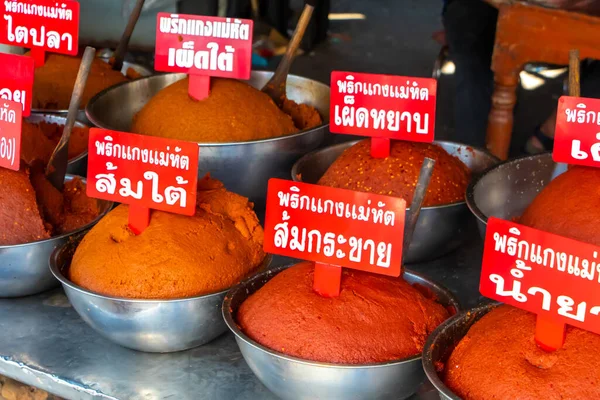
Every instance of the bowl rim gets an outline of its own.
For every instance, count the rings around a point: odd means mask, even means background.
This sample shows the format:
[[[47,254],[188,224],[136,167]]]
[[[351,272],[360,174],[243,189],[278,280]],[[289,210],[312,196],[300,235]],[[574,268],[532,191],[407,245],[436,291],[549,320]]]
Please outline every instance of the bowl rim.
[[[112,296],[106,295],[86,289],[76,284],[66,277],[58,265],[57,259],[59,255],[69,243],[67,242],[54,249],[49,259],[49,267],[51,272],[58,281],[65,287],[65,286],[84,295],[105,300],[132,303],[169,303],[191,301],[213,297],[224,296],[231,288],[220,291],[189,297],[182,297],[166,299],[155,299],[131,298]],[[272,254],[266,253],[263,260],[256,270],[268,269],[272,261]],[[250,274],[250,277],[258,273],[256,272]]]
[[[475,313],[487,310],[481,317],[503,303],[493,301],[489,303],[480,304],[470,309],[458,313],[445,321],[436,328],[428,337],[425,343],[424,348],[422,361],[424,370],[427,378],[439,393],[444,395],[453,400],[463,400],[457,395],[447,387],[434,366],[430,353],[432,349],[439,345],[437,343],[441,336],[447,330]],[[459,339],[460,342],[464,336]]]
[[[483,213],[475,201],[475,189],[478,183],[491,172],[496,169],[498,169],[506,165],[522,161],[526,159],[531,159],[552,157],[552,153],[548,152],[532,155],[526,155],[503,161],[495,165],[489,167],[473,178],[467,187],[465,197],[467,206],[473,215],[481,222],[486,225],[489,217]]]
[[[369,138],[361,139],[344,142],[320,148],[306,154],[296,161],[293,166],[291,172],[291,177],[294,182],[303,182],[297,179],[299,165],[306,161],[309,158],[323,151],[334,148],[341,148],[350,147],[360,142]],[[493,160],[495,164],[485,169],[484,172],[498,165],[499,159],[488,151],[488,150],[474,146],[467,145],[457,142],[446,140],[434,140],[432,144],[442,144],[453,145],[472,149],[475,152],[481,153]],[[463,200],[450,203],[433,206],[422,207],[421,210],[439,210],[452,207],[463,206],[466,202],[466,194]],[[479,173],[475,173],[469,169],[471,173],[469,184],[480,177],[483,172]],[[406,211],[410,210],[409,204],[407,204]],[[469,186],[467,185],[467,191]]]
[[[106,204],[106,209],[98,214],[98,216],[88,223],[72,231],[48,238],[29,242],[11,245],[0,245],[0,250],[12,249],[19,248],[41,244],[48,242],[61,240],[78,234],[92,227],[102,218],[111,211],[114,205],[114,202],[101,199],[95,199]],[[72,174],[65,174],[65,180],[69,181],[75,178],[79,178],[83,183],[87,185],[87,179],[81,176]]]
[[[64,119],[64,123],[66,124],[67,115],[59,110],[48,110],[34,111],[33,109],[28,117],[24,117],[25,120],[28,120],[32,117],[38,116],[43,117],[51,117]],[[88,154],[88,149],[86,148],[85,150],[69,160],[68,159],[68,164],[74,164],[84,159]],[[74,126],[82,128],[91,128],[91,126],[83,121],[76,119]],[[37,122],[29,122],[34,124]]]
[[[285,361],[318,367],[326,368],[349,369],[380,368],[402,365],[420,360],[422,358],[423,352],[408,358],[377,363],[357,364],[332,363],[316,361],[312,361],[285,354],[262,345],[245,334],[238,325],[233,315],[231,304],[232,299],[238,292],[246,290],[251,281],[258,279],[262,276],[269,273],[273,274],[272,278],[284,270],[296,264],[292,263],[283,265],[264,271],[246,279],[230,289],[226,295],[223,302],[222,311],[223,317],[227,326],[235,336],[236,340],[240,340],[258,350]],[[427,278],[426,276],[409,269],[404,268],[402,272],[426,280],[446,293],[450,299],[454,302],[457,309],[456,314],[461,314],[461,307],[460,303],[453,293],[442,285]]]
[[[302,130],[292,134],[273,137],[269,138],[245,141],[233,142],[193,142],[202,147],[220,147],[246,145],[255,145],[280,141],[288,139],[295,138],[310,134],[328,128],[330,123],[328,121],[309,129]],[[86,116],[94,126],[104,129],[115,130],[107,126],[97,119],[90,111],[93,105],[97,102],[99,98],[103,96],[110,91],[115,90],[119,87],[143,80],[156,79],[168,75],[181,75],[183,80],[186,74],[182,73],[162,73],[144,77],[133,80],[119,83],[103,90],[99,92],[90,99],[85,108],[85,112]],[[318,85],[325,87],[330,90],[329,86],[322,82],[294,74],[288,74],[289,77],[300,78]],[[273,73],[272,71],[256,70],[252,70],[251,74],[258,73],[262,74],[267,73]]]

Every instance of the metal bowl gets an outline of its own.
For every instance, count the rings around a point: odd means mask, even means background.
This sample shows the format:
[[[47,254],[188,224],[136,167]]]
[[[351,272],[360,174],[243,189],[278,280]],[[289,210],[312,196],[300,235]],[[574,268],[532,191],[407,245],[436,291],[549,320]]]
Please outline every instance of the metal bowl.
[[[462,243],[470,214],[464,201],[449,204],[422,208],[405,261],[407,263],[414,263],[434,259],[454,250]],[[292,180],[316,184],[330,166],[345,150],[359,141],[351,141],[317,150],[301,158],[292,168]],[[471,171],[474,177],[487,168],[496,164],[499,160],[486,151],[457,143],[445,141],[435,141],[434,143],[442,147],[450,154],[460,159]]]
[[[50,258],[50,271],[60,282],[70,302],[82,319],[103,337],[124,347],[145,352],[163,353],[181,351],[206,344],[225,332],[227,329],[222,317],[221,306],[227,290],[193,297],[172,299],[136,299],[107,296],[96,293],[79,286],[68,279],[67,274],[74,252],[84,235],[82,233],[68,243],[56,249]],[[272,258],[268,255],[260,268],[267,268]]]
[[[235,316],[241,304],[277,274],[289,266],[282,266],[259,274],[239,284],[228,293],[223,304],[223,316],[228,327],[234,333],[238,345],[245,360],[253,372],[265,386],[282,399],[312,399],[316,398],[333,400],[340,399],[392,399],[396,400],[406,398],[415,393],[425,378],[419,355],[406,359],[383,363],[360,365],[326,363],[309,361],[286,355],[265,347],[248,337],[238,326],[235,320]],[[448,290],[418,274],[407,270],[403,278],[433,294],[438,302],[450,309],[459,310],[460,306],[456,299]]]
[[[67,173],[73,175],[86,176],[87,170],[87,156],[88,152],[86,147],[86,150],[77,156],[68,161]],[[31,123],[45,122],[65,126],[67,118],[66,115],[63,115],[55,113],[33,113],[25,119]],[[81,128],[89,127],[88,125],[80,121],[76,121],[74,126]]]
[[[500,305],[499,303],[491,303],[457,314],[439,326],[428,338],[425,344],[422,360],[423,368],[428,379],[438,391],[442,400],[460,400],[461,398],[454,393],[444,384],[443,379],[436,367],[445,364],[455,348],[472,326],[486,314],[494,308]]]
[[[523,157],[501,163],[492,167],[471,182],[467,189],[466,199],[468,207],[477,219],[478,226],[481,236],[485,237],[486,226],[488,217],[492,216],[509,220],[520,216],[538,194],[552,179],[566,171],[566,164],[555,163],[552,159],[552,155],[548,153],[539,155]]]
[[[222,181],[229,190],[247,197],[256,204],[259,215],[263,213],[268,179],[274,177],[287,178],[293,163],[301,156],[317,148],[322,142],[328,132],[329,110],[329,87],[316,81],[289,74],[287,82],[287,97],[297,102],[314,106],[319,112],[324,120],[324,124],[295,134],[267,139],[243,142],[217,143],[200,143],[199,172],[200,176],[209,171],[212,176]],[[92,123],[101,128],[129,132],[134,115],[159,91],[169,85],[186,77],[186,74],[164,74],[141,79],[121,84],[101,92],[89,101],[86,110],[87,116]],[[248,83],[257,88],[262,88],[274,73],[263,71],[253,71]]]
[[[143,77],[147,77],[153,75],[153,71],[139,64],[132,63],[124,60],[121,72],[125,77],[128,69],[132,69],[137,72]],[[60,109],[56,110],[50,109],[42,109],[32,108],[31,111],[32,114],[48,114],[48,113],[60,115],[66,118],[68,111],[67,109]],[[77,120],[82,121],[87,125],[91,125],[91,123],[87,117],[84,109],[81,109],[78,113]],[[109,63],[110,57],[99,57],[103,62]]]
[[[58,286],[58,282],[54,278],[48,268],[48,261],[54,249],[70,242],[72,237],[89,229],[112,208],[113,202],[98,200],[100,214],[96,219],[72,232],[46,239],[22,244],[0,246],[0,298],[19,297],[37,294]],[[74,175],[66,175],[65,181],[73,179]],[[84,183],[86,180],[81,178]]]
[[[121,71],[124,76],[127,76],[127,72],[130,68],[143,77],[153,76],[154,72],[152,70],[142,65],[128,61],[123,61],[123,65]],[[99,57],[103,62],[109,63],[111,55],[110,57]]]

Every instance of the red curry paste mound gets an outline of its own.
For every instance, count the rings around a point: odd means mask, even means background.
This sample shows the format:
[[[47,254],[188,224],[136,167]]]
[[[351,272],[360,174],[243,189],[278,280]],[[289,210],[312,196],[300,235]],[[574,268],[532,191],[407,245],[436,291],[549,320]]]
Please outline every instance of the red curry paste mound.
[[[444,307],[427,298],[403,279],[345,269],[342,276],[340,296],[333,298],[325,298],[313,291],[314,264],[303,262],[280,272],[242,304],[237,315],[237,321],[241,329],[252,339],[269,348],[299,358],[314,361],[349,364],[362,364],[383,362],[403,359],[417,355],[422,351],[427,336],[449,316]]]
[[[431,179],[424,201],[424,206],[433,206],[463,201],[470,176],[469,168],[457,158],[449,154],[441,147],[433,144],[399,141],[391,141],[390,157],[384,158],[373,158],[370,154],[370,140],[363,140],[344,151],[330,167],[319,181],[320,185],[365,192],[369,192],[403,198],[410,205],[424,158],[429,157],[436,161]]]
[[[32,168],[24,167],[19,171],[13,171],[0,167],[0,245],[16,245],[49,238],[55,235],[70,232],[93,221],[98,215],[99,211],[96,200],[86,196],[84,183],[78,178],[65,183],[62,193],[53,187],[45,178],[43,166],[36,163]]]
[[[116,297],[165,299],[195,296],[222,291],[237,283],[259,267],[264,260],[263,241],[263,230],[253,209],[253,204],[246,198],[226,190],[221,182],[206,177],[198,182],[197,206],[195,215],[190,217],[156,210],[152,211],[149,225],[140,235],[135,235],[128,227],[128,206],[120,205],[99,221],[84,238],[76,250],[69,272],[70,279],[75,283],[94,292]]]
[[[600,246],[600,169],[587,167],[574,166],[550,182],[536,197],[520,218],[519,223],[544,231]]]
[[[322,120],[315,108],[305,105],[299,105],[286,99],[283,112],[269,96],[244,82],[232,79],[212,78],[209,97],[199,101],[193,100],[188,93],[189,80],[186,78],[171,84],[154,95],[142,109],[133,117],[132,132],[147,135],[199,142],[240,142],[270,138],[292,134],[321,124]]]
[[[508,306],[500,306],[487,314],[474,324],[452,353],[446,365],[445,374],[445,383],[455,393],[465,400],[487,400],[491,399],[506,400],[521,399],[525,400],[600,399],[600,336],[577,328],[567,326],[566,336],[563,348],[551,353],[545,352],[538,347],[534,338],[536,316],[523,310]]]
[[[68,109],[72,93],[82,58],[49,53],[43,66],[35,69],[33,91],[32,108],[45,109]],[[128,80],[121,72],[112,70],[112,66],[97,58],[92,63],[90,74],[85,86],[81,101],[81,108],[85,107],[91,98],[104,89]]]
[[[63,133],[64,125],[46,122],[32,123],[24,119],[22,125],[21,154],[21,159],[27,164],[32,164],[35,160],[39,160],[46,164],[49,162],[51,156]],[[70,160],[82,154],[88,147],[89,127],[76,127],[75,125],[72,129],[68,147],[68,156]]]

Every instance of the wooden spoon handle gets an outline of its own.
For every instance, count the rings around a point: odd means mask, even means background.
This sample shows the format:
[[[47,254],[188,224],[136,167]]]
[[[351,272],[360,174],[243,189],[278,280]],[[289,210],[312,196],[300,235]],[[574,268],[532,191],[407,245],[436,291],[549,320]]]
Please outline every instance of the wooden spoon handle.
[[[285,54],[279,64],[270,82],[274,88],[280,85],[284,84],[286,79],[295,54],[300,44],[311,18],[314,8],[314,7],[306,3],[292,37],[289,43]]]
[[[114,62],[112,67],[114,70],[121,71],[126,52],[127,52],[128,45],[140,15],[145,2],[145,0],[137,0],[134,8],[129,18],[128,23],[118,45],[114,55]]]
[[[61,138],[52,155],[46,169],[46,175],[48,179],[57,189],[62,190],[64,179],[66,173],[68,161],[68,146],[73,126],[74,126],[81,102],[82,97],[95,55],[96,49],[92,47],[86,47],[80,66],[73,91],[68,111],[67,120]]]
[[[569,96],[578,97],[580,96],[580,67],[579,50],[575,49],[570,50],[569,57]]]
[[[415,230],[420,213],[433,171],[435,163],[435,160],[426,157],[423,161],[411,204],[406,217],[403,244],[403,260],[408,253],[414,231]]]
[[[96,49],[88,46],[85,50],[78,72],[68,111],[67,119],[59,145],[66,141],[67,143],[73,126],[80,108],[81,101],[88,77],[91,69],[92,63],[95,57]]]

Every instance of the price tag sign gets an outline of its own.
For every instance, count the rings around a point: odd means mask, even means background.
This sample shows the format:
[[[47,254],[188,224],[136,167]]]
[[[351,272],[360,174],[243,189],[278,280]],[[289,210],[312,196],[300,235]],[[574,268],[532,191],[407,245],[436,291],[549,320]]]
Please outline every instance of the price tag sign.
[[[20,169],[20,153],[21,139],[22,117],[22,105],[16,102],[5,100],[0,100],[0,167],[2,167],[17,171]]]
[[[44,64],[45,52],[50,52],[71,55],[77,55],[78,51],[79,25],[79,2],[72,0],[63,0],[59,2],[47,0],[29,0],[25,1],[4,1],[3,17],[0,21],[0,43],[15,46],[30,48],[37,67]]]
[[[5,100],[16,102],[22,104],[22,116],[29,116],[31,111],[31,102],[33,89],[34,69],[34,61],[29,57],[4,53],[0,53],[0,97]]]
[[[389,152],[389,139],[423,142],[432,142],[434,138],[437,80],[430,78],[420,78],[350,72],[333,71],[331,75],[330,118],[330,130],[334,133],[369,136],[388,140],[387,156]],[[382,143],[374,139],[372,143]]]
[[[252,40],[253,20],[164,13],[160,12],[157,17],[155,55],[155,67],[156,71],[173,72],[182,72],[190,75],[190,95],[197,99],[201,99],[208,96],[209,76],[248,80],[250,76],[252,59]]]
[[[488,219],[484,250],[480,288],[482,295],[537,314],[536,340],[544,349],[555,350],[562,346],[564,338],[564,326],[567,324],[600,334],[600,247],[545,232],[504,220],[493,218]]]
[[[406,203],[404,199],[392,197],[271,178],[268,185],[264,248],[266,252],[312,261],[323,264],[344,267],[397,277],[401,272],[402,249]]]
[[[595,167],[600,167],[600,100],[587,98],[563,96],[559,100],[558,105],[553,154],[553,161]]]
[[[141,232],[147,225],[139,228],[135,221],[132,225],[132,211],[153,209],[193,216],[196,208],[198,153],[199,149],[196,143],[133,134],[129,133],[91,128],[89,135],[88,158],[88,173],[87,196],[130,204],[130,225],[134,231]]]

